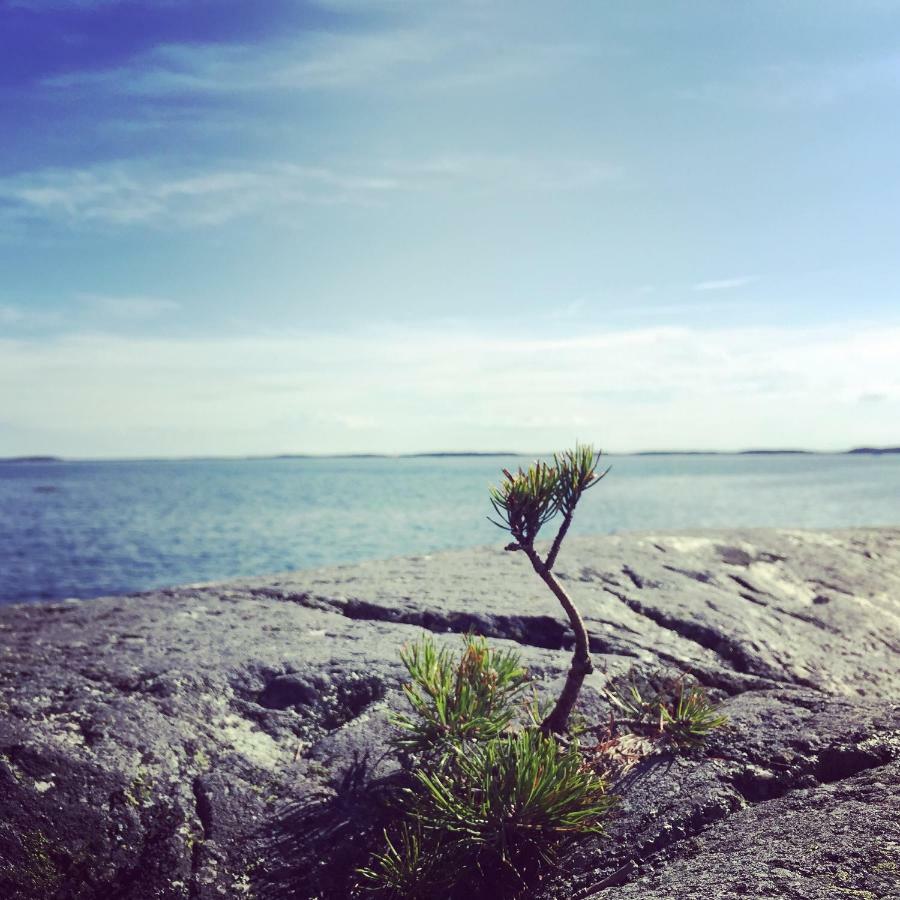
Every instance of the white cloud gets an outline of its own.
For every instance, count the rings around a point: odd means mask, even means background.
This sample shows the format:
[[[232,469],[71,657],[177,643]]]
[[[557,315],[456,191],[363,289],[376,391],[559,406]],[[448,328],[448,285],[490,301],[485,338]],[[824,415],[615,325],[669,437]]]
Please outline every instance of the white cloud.
[[[387,76],[399,69],[427,66],[439,51],[441,43],[416,32],[397,32],[383,35],[308,34],[261,54],[255,45],[187,45],[173,44],[156,47],[124,68],[91,73],[81,73],[49,79],[46,84],[64,87],[77,83],[105,84],[119,92],[154,95],[190,92],[228,94],[278,90],[319,90],[371,85],[373,79]]]
[[[6,201],[6,216],[35,216],[66,221],[120,225],[149,224],[153,225],[216,226],[237,218],[270,211],[309,205],[344,203],[366,203],[401,186],[393,178],[338,172],[327,168],[284,163],[245,168],[226,168],[173,172],[153,163],[123,162],[82,169],[47,169],[0,178],[0,201]]]
[[[747,276],[735,277],[700,281],[692,285],[692,289],[699,292],[731,290],[747,286],[757,280],[755,277]]]
[[[519,191],[548,192],[586,190],[616,182],[621,176],[621,170],[598,161],[533,159],[484,155],[443,156],[423,162],[409,161],[379,164],[367,172],[350,172],[318,165],[276,162],[202,168],[179,167],[160,161],[122,161],[83,168],[41,169],[0,178],[0,224],[11,225],[34,219],[103,226],[215,227],[237,219],[295,212],[301,208],[339,205],[372,206],[397,193],[455,191],[464,186],[476,192],[511,189]]]
[[[306,334],[180,341],[76,334],[42,342],[0,340],[0,405],[13,434],[44,434],[43,446],[14,446],[9,452],[57,452],[73,455],[380,451],[512,447],[530,450],[556,446],[578,436],[613,450],[671,447],[737,448],[779,445],[836,448],[863,443],[897,443],[900,417],[900,328],[866,328],[842,330],[648,328],[556,339],[507,339],[450,330],[385,329],[352,335]],[[881,398],[879,403],[859,402],[872,393]]]
[[[47,78],[43,83],[52,88],[91,87],[104,89],[112,93],[157,96],[177,94],[225,94],[233,96],[254,92],[328,90],[356,87],[370,88],[384,80],[397,80],[402,73],[407,80],[412,72],[431,77],[432,66],[448,54],[453,45],[451,38],[427,31],[400,30],[392,32],[362,35],[310,32],[267,46],[265,54],[254,44],[168,44],[156,46],[123,65],[116,68],[73,72]],[[417,83],[414,77],[404,82],[410,86]]]
[[[525,84],[570,70],[598,54],[597,42],[530,39],[498,42],[490,33],[507,26],[502,16],[476,4],[445,6],[439,4],[405,5],[397,11],[406,23],[385,30],[362,32],[302,30],[265,43],[264,49],[253,43],[160,43],[115,67],[67,72],[45,78],[41,84],[52,89],[88,88],[111,94],[153,97],[201,95],[218,95],[238,98],[251,94],[281,92],[389,91],[409,95],[509,84]]]

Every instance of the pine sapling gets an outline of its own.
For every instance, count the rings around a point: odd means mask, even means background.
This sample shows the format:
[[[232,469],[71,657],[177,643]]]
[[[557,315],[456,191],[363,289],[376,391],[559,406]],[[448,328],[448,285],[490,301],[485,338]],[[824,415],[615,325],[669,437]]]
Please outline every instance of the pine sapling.
[[[609,470],[597,471],[601,453],[589,445],[576,445],[575,449],[554,455],[553,465],[539,461],[514,473],[503,470],[504,479],[498,487],[491,488],[490,499],[499,520],[490,519],[493,523],[509,532],[513,539],[504,549],[524,552],[535,571],[560,602],[568,618],[575,637],[574,653],[564,687],[554,707],[541,724],[543,732],[564,733],[585,677],[593,671],[588,644],[588,637],[582,617],[552,572],[563,541],[570,527],[576,506],[584,492],[599,482]],[[534,545],[541,528],[559,514],[563,517],[546,558],[541,558]]]

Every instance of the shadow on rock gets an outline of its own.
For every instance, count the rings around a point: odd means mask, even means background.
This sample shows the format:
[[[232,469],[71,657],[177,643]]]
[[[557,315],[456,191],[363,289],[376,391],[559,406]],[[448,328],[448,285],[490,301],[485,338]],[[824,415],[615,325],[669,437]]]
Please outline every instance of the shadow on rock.
[[[263,863],[254,884],[254,894],[263,900],[343,900],[354,895],[357,869],[368,863],[372,850],[380,844],[383,830],[394,817],[391,802],[401,788],[408,784],[408,776],[400,772],[379,778],[371,777],[373,765],[367,752],[361,757],[357,754],[332,789],[320,791],[281,809],[269,836],[262,841]]]

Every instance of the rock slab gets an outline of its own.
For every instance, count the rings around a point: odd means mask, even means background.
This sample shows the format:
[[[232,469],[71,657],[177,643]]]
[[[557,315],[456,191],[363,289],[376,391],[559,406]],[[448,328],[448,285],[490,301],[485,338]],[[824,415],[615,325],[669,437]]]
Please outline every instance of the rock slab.
[[[564,677],[572,637],[556,604],[519,554],[480,549],[162,590],[126,597],[0,607],[0,898],[344,898],[380,827],[379,785],[397,766],[387,748],[390,710],[402,708],[400,647],[427,629],[452,643],[470,629],[517,648],[545,691],[555,691]],[[534,896],[542,898],[900,898],[900,528],[835,531],[747,530],[570,538],[556,569],[586,619],[597,671],[586,683],[582,707],[587,716],[606,716],[601,690],[607,681],[635,669],[690,672],[720,700],[730,724],[697,754],[649,759],[616,788],[623,799],[606,835],[575,846]]]

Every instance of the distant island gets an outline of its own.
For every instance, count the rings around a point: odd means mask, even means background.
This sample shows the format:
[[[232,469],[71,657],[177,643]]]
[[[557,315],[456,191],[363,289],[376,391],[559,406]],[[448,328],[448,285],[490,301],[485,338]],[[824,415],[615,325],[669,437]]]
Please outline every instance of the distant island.
[[[86,458],[68,459],[56,456],[42,455],[11,457],[0,457],[0,464],[20,464],[78,462],[105,462],[200,461],[229,460],[263,461],[270,460],[361,459],[477,458],[524,458],[547,457],[553,454],[541,453],[525,453],[514,451],[425,451],[410,453],[347,453],[331,454],[291,453],[256,456],[230,457],[223,456],[117,458],[112,459]],[[734,456],[805,455],[870,455],[875,456],[900,454],[900,446],[882,447],[867,447],[863,446],[841,451],[822,451],[801,449],[765,448],[730,451],[704,450],[652,450],[627,453],[617,452],[605,453],[604,456],[619,457]]]
[[[846,452],[850,454],[869,455],[900,454],[900,447],[870,448],[872,447],[858,447]]]
[[[711,450],[689,451],[643,451],[631,454],[609,454],[607,455],[643,456],[661,456],[665,457],[672,456],[698,456],[721,455],[784,455],[788,454],[799,455],[815,455],[821,451],[791,449],[750,449],[738,451],[717,451]]]

